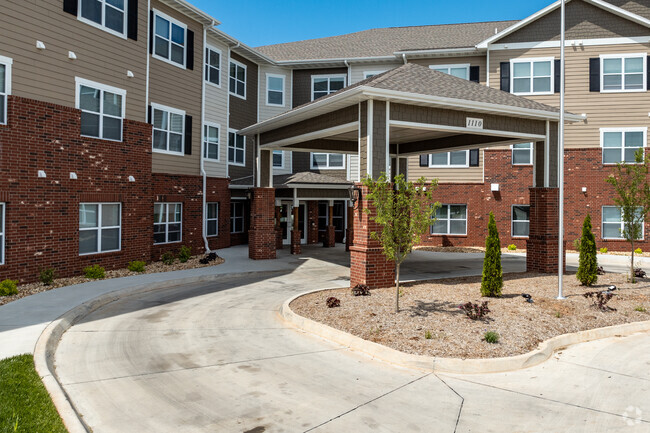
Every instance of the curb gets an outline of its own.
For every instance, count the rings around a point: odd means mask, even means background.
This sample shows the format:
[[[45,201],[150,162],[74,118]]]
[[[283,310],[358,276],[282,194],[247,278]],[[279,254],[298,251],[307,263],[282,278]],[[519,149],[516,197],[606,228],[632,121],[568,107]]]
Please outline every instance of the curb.
[[[269,271],[208,275],[183,278],[136,285],[104,294],[83,303],[71,309],[50,323],[40,335],[35,346],[34,353],[35,368],[47,390],[69,433],[88,433],[93,431],[85,422],[82,415],[78,412],[62,385],[56,373],[54,358],[60,340],[65,332],[85,316],[108,304],[124,298],[180,285],[209,282],[227,278],[239,278],[253,274],[260,275],[281,273],[283,270]]]
[[[301,316],[295,313],[290,307],[290,303],[302,296],[324,290],[311,290],[292,297],[283,303],[281,310],[281,316],[286,322],[294,327],[317,336],[344,346],[352,350],[364,353],[372,358],[394,365],[429,372],[456,374],[476,374],[508,372],[531,367],[539,364],[547,360],[557,351],[576,344],[612,337],[623,337],[642,332],[650,332],[650,321],[636,322],[582,331],[574,333],[560,335],[540,343],[536,349],[525,354],[509,357],[476,359],[442,358],[409,354],[372,342]]]

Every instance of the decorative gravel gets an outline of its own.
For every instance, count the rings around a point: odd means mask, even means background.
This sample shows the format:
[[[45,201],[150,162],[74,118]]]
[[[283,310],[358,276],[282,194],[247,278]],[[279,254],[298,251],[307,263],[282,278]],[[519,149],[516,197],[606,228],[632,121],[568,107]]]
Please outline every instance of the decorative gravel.
[[[125,277],[143,274],[148,274],[215,266],[224,263],[224,259],[220,257],[206,265],[198,263],[205,255],[192,256],[186,263],[180,263],[177,259],[173,265],[166,265],[161,262],[153,262],[146,265],[144,272],[134,272],[127,269],[109,270],[105,271],[105,279]],[[10,296],[0,296],[0,306],[16,300],[38,293],[47,291],[61,287],[88,282],[94,280],[81,276],[56,278],[51,285],[47,286],[39,282],[24,284],[18,286],[18,294]]]
[[[408,353],[439,357],[464,358],[487,358],[511,356],[526,353],[536,348],[539,343],[558,335],[624,323],[650,320],[650,313],[634,309],[650,311],[650,279],[639,279],[636,284],[627,283],[625,275],[612,273],[600,276],[596,285],[589,288],[580,285],[573,274],[564,277],[564,292],[567,300],[557,301],[557,276],[521,273],[504,275],[503,297],[499,298],[481,298],[480,293],[480,277],[468,277],[404,284],[400,298],[400,313],[395,313],[395,288],[372,290],[370,296],[353,296],[349,289],[328,290],[305,295],[293,301],[290,306],[298,314],[365,339]],[[602,291],[612,284],[618,286],[614,298],[607,304],[617,310],[604,312],[593,306],[591,301],[581,296],[588,291]],[[480,303],[486,300],[491,311],[485,320],[470,320],[458,306],[469,301]],[[494,345],[482,340],[486,331],[496,331],[500,336],[500,341]],[[327,308],[326,300],[331,295],[341,300],[340,308]],[[527,303],[521,293],[532,294],[533,303]],[[431,338],[424,338],[428,330]]]

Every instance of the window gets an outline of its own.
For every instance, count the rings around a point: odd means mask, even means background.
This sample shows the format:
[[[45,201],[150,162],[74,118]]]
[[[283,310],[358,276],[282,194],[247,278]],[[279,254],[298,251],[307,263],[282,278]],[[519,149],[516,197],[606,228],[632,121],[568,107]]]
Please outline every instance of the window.
[[[180,242],[182,239],[182,203],[154,203],[154,244],[160,244],[176,242]]]
[[[601,128],[601,145],[603,149],[603,164],[613,164],[621,162],[630,163],[635,163],[635,154],[638,149],[645,147],[647,131],[647,128],[631,128],[619,129]]]
[[[127,0],[80,0],[79,16],[79,20],[112,33],[118,36],[125,37],[126,31],[126,20]]]
[[[205,62],[205,80],[208,82],[220,87],[220,80],[221,58],[221,51],[215,48],[211,47],[206,47]]]
[[[431,227],[431,235],[466,235],[467,219],[467,205],[460,205],[444,204],[439,208],[437,210],[435,216],[436,220]]]
[[[266,74],[267,80],[267,99],[266,104],[272,106],[284,106],[284,89],[285,77],[284,75]]]
[[[209,123],[209,124],[204,125],[204,158],[217,161],[220,159],[219,144],[220,126],[216,124]]]
[[[512,152],[512,165],[533,165],[533,143],[521,143],[519,144],[515,144],[511,146]]]
[[[449,152],[435,153],[430,155],[429,166],[438,168],[451,167],[468,167],[469,157],[469,150],[464,150],[462,151],[455,151]]]
[[[0,124],[7,124],[7,107],[8,97],[11,93],[11,73],[12,59],[6,57],[0,56]]]
[[[244,233],[244,203],[240,201],[231,201],[231,217],[230,215],[231,222],[231,233]]]
[[[376,75],[378,75],[387,71],[364,71],[364,79],[370,78]]]
[[[185,67],[185,60],[186,38],[187,26],[160,12],[154,10],[154,47],[153,56],[170,63]]]
[[[467,80],[469,80],[469,74],[470,64],[459,64],[457,65],[430,65],[429,68],[450,75]]]
[[[512,224],[511,233],[512,237],[529,237],[529,225],[530,205],[512,205]]]
[[[331,76],[312,76],[312,100],[314,100],[327,95],[335,92],[345,87],[346,83],[346,75],[333,75]]]
[[[92,254],[114,251],[119,251],[121,248],[121,203],[81,203],[79,210],[79,255]]]
[[[623,234],[625,227],[620,208],[613,206],[603,206],[602,211],[602,235],[603,239],[624,239]],[[641,236],[637,239],[642,240],[644,237],[644,224],[642,224]],[[638,208],[639,213],[642,208]]]
[[[601,55],[601,92],[633,92],[646,91],[647,85],[646,74],[647,60],[647,53],[642,54],[610,55]]]
[[[340,154],[326,153],[311,153],[311,169],[341,169],[345,168],[345,159],[344,155]]]
[[[209,237],[218,235],[218,217],[219,203],[213,202],[215,203],[206,203],[206,235]]]
[[[122,141],[122,133],[123,121],[125,110],[125,101],[126,91],[121,89],[116,88],[76,77],[76,84],[77,93],[76,102],[76,108],[81,109],[81,135],[83,136],[99,138],[107,140]]]
[[[550,94],[554,92],[554,58],[537,58],[535,59],[523,59],[511,60],[512,72],[511,85],[512,93],[521,95]]]
[[[229,131],[228,136],[228,163],[235,165],[245,166],[245,136],[240,135],[233,131]]]
[[[184,111],[156,104],[151,104],[152,109],[153,129],[153,151],[177,154],[184,154],[184,135],[185,113]]]
[[[5,238],[5,207],[6,207],[5,203],[0,203],[0,265],[3,265],[5,262],[4,252]]]
[[[241,63],[231,60],[229,70],[229,89],[230,93],[239,97],[246,99],[246,66]]]
[[[284,168],[284,156],[283,151],[278,150],[274,150],[272,155],[273,159],[273,167],[276,168]]]

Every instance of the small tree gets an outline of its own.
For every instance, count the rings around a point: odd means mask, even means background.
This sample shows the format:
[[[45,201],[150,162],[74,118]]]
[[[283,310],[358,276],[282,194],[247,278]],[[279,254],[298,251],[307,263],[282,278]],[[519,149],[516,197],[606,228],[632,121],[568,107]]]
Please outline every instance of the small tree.
[[[622,236],[631,244],[630,281],[635,283],[634,266],[634,259],[635,241],[640,238],[643,232],[643,223],[650,209],[650,188],[647,177],[650,170],[650,158],[644,154],[643,148],[639,148],[635,154],[635,164],[617,163],[613,173],[605,180],[614,187],[618,197],[613,199],[621,214],[623,225]]]
[[[488,227],[488,236],[486,239],[486,248],[484,260],[481,287],[481,296],[500,297],[503,284],[503,275],[501,263],[501,250],[499,236],[493,213],[490,211]]]
[[[582,285],[589,286],[597,282],[598,269],[597,258],[597,253],[594,234],[593,235],[591,220],[588,213],[583,222],[582,235],[579,242],[579,267],[576,276]]]
[[[383,252],[387,259],[395,262],[396,270],[396,312],[399,312],[399,280],[400,266],[416,244],[420,242],[422,236],[433,222],[432,217],[440,204],[438,203],[433,204],[432,190],[437,187],[437,180],[433,180],[430,185],[426,186],[426,179],[422,177],[415,182],[408,182],[402,174],[396,176],[392,185],[383,172],[379,179],[375,181],[368,176],[364,181],[364,186],[368,187],[369,191],[366,198],[372,203],[376,211],[373,216],[370,209],[364,209],[366,213],[371,214],[370,219],[378,224],[381,228],[381,233],[371,232],[371,237],[380,242]]]

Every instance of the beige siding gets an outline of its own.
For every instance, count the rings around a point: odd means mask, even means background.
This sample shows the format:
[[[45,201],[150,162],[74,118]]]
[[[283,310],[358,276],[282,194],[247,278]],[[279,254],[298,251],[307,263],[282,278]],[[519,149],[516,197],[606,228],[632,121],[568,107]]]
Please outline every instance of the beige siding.
[[[347,155],[347,159],[349,167],[349,175],[347,180],[354,181],[359,181],[359,158],[358,154],[351,154]]]
[[[367,72],[384,72],[398,67],[404,64],[403,63],[391,62],[393,63],[369,64],[351,64],[350,71],[351,82],[348,84],[354,84],[365,79],[364,74]]]
[[[74,107],[75,103],[75,76],[126,90],[126,118],[145,122],[146,114],[145,94],[148,15],[145,2],[140,8],[138,23],[138,40],[124,39],[80,21],[62,10],[62,1],[23,0],[3,0],[0,9],[0,56],[13,58],[12,79],[12,93],[18,96]],[[36,49],[36,40],[45,43],[46,50]],[[68,51],[72,51],[77,55],[77,60],[69,60]],[[134,78],[127,78],[127,70],[133,71]]]
[[[481,84],[485,84],[487,75],[486,64],[486,56],[466,56],[464,57],[449,57],[426,59],[412,59],[408,62],[419,64],[424,66],[439,65],[445,65],[468,64],[471,66],[479,66],[479,80]]]
[[[419,156],[412,156],[408,158],[408,164],[407,171],[409,180],[415,180],[423,176],[428,180],[435,178],[441,183],[481,183],[484,181],[483,176],[484,154],[483,149],[479,153],[479,167],[457,168],[451,168],[447,169],[422,167],[419,166]]]
[[[220,85],[218,86],[206,81],[205,84],[205,122],[216,124],[220,125],[219,146],[219,162],[214,162],[209,160],[205,160],[205,169],[208,176],[213,177],[227,177],[227,134],[228,116],[227,112],[228,108],[228,46],[215,39],[209,37],[207,42],[209,46],[218,50],[221,52],[220,63]],[[205,60],[205,53],[200,59]]]

